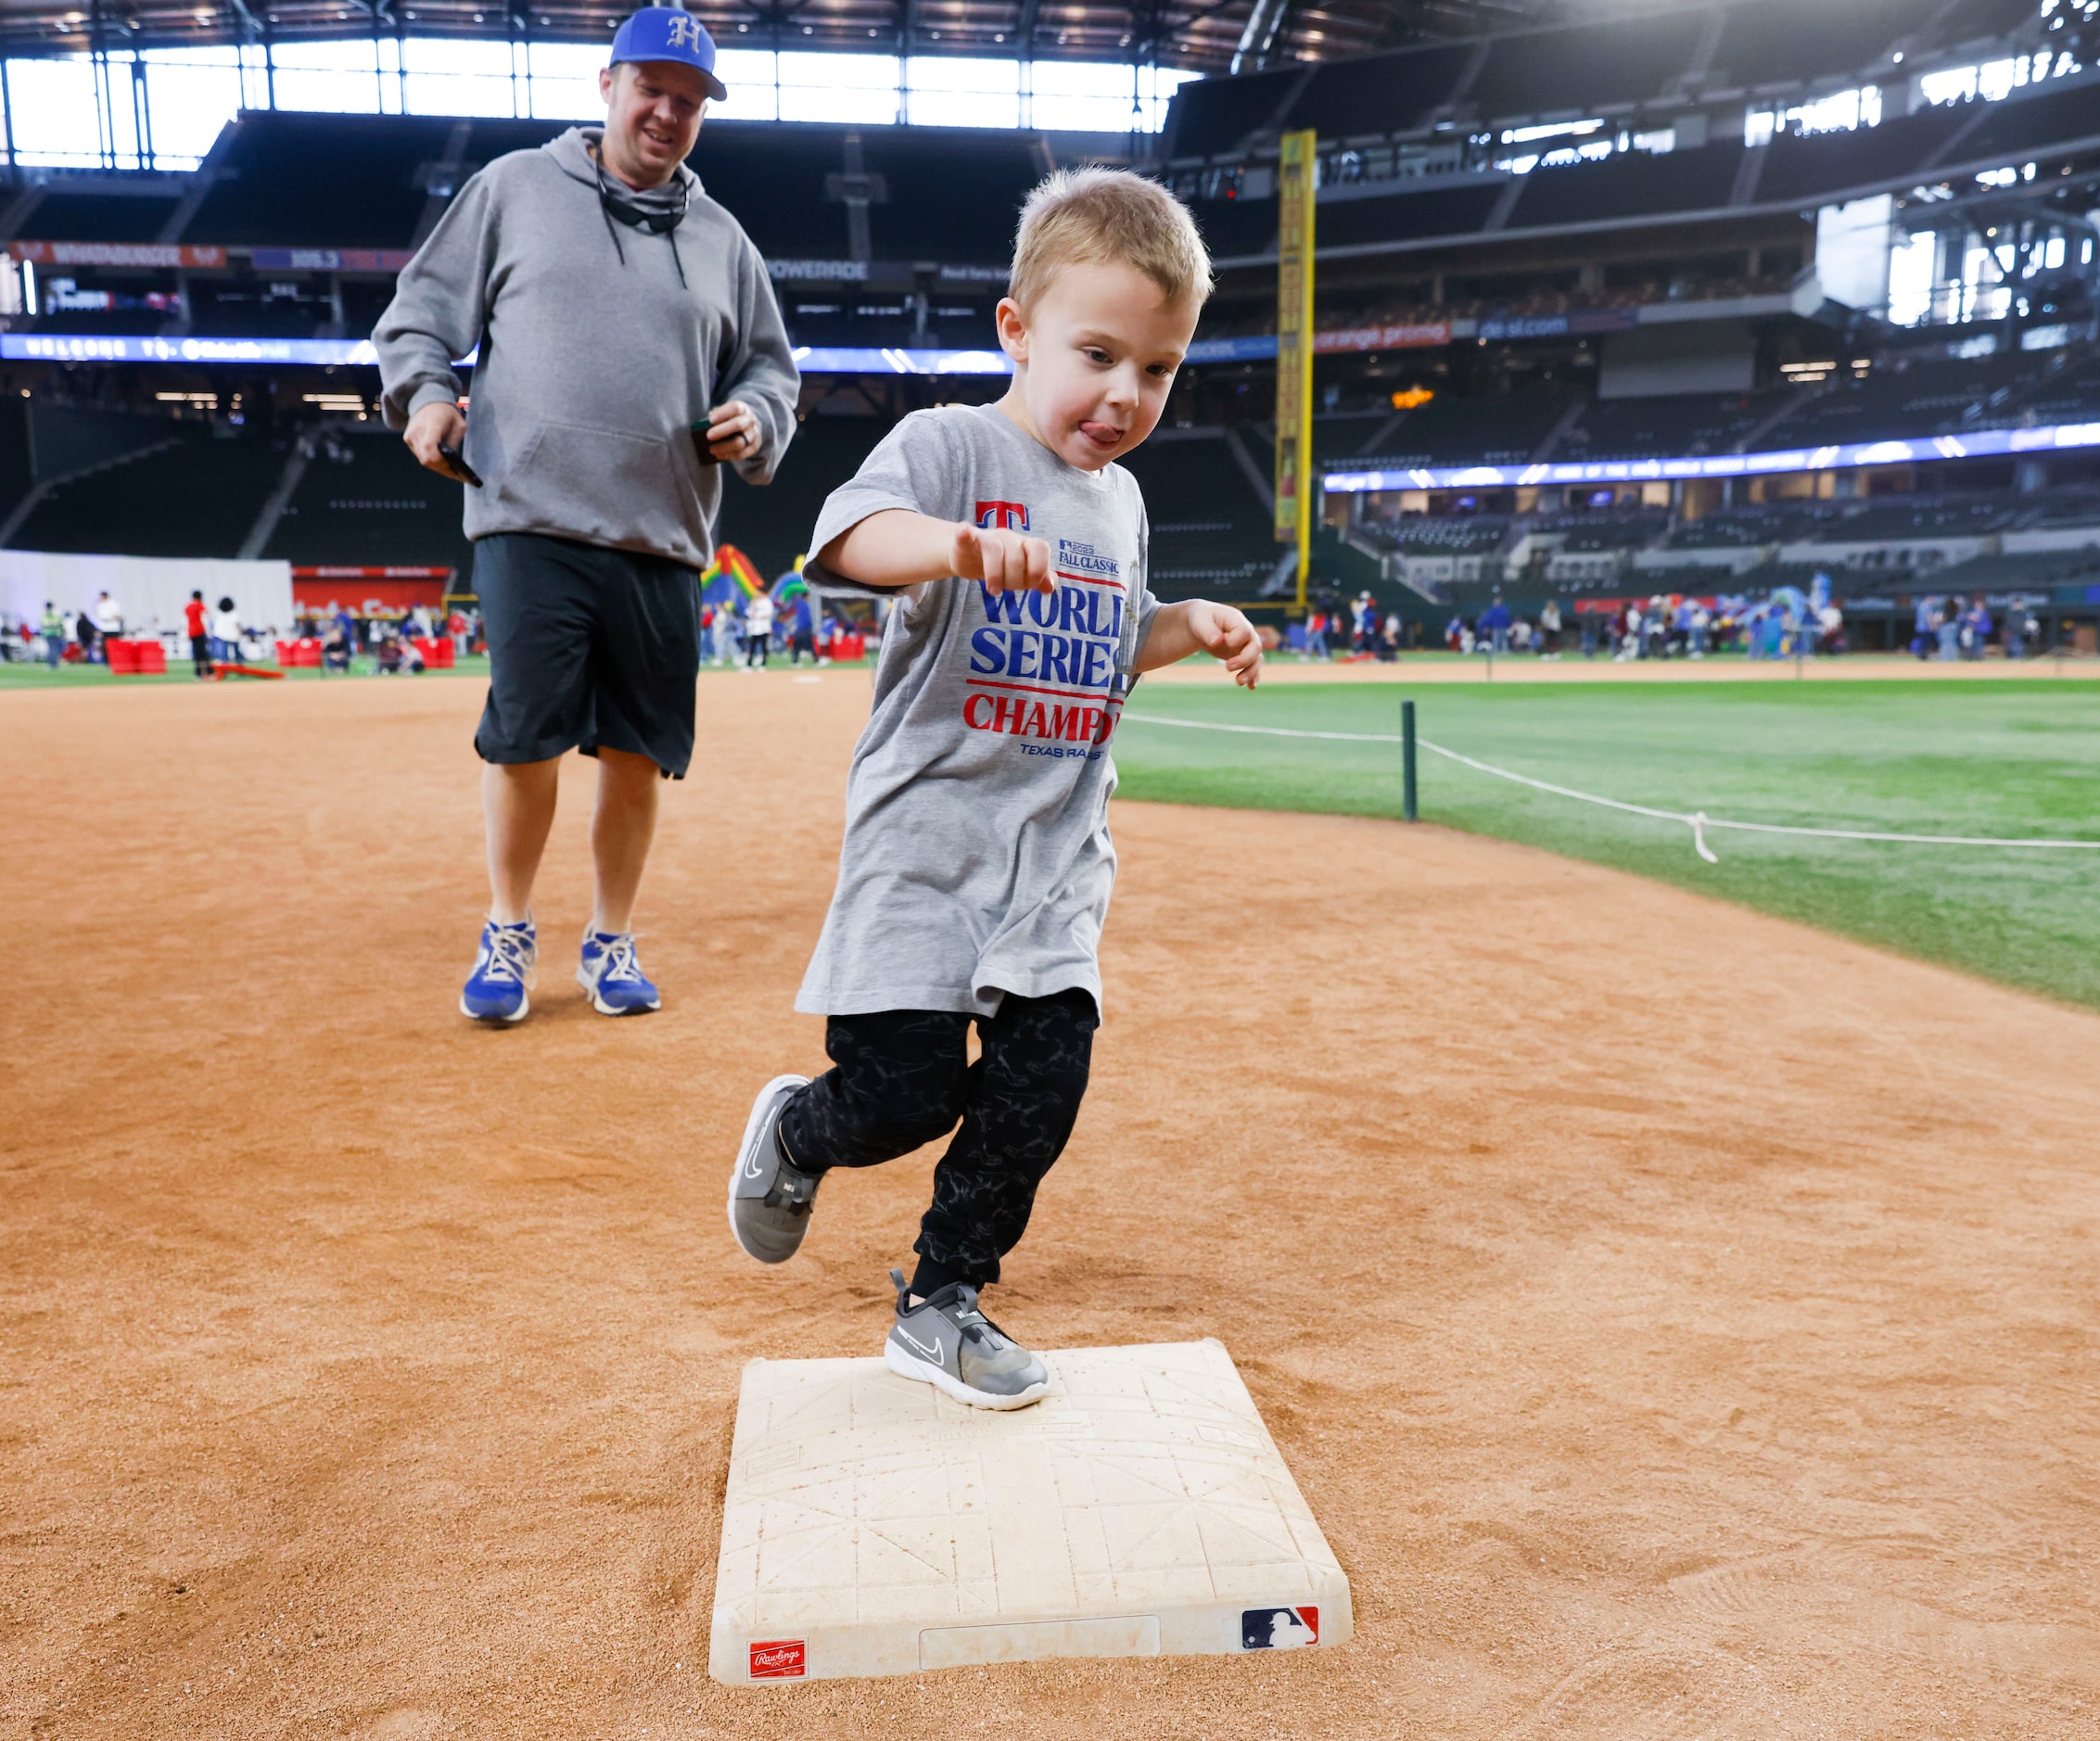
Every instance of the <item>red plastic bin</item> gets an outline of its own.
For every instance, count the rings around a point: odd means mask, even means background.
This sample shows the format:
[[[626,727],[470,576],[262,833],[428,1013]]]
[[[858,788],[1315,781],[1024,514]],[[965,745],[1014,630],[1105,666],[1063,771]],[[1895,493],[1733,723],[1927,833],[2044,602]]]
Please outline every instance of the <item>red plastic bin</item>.
[[[165,675],[166,666],[164,649],[157,640],[132,640],[109,638],[104,643],[108,668],[115,675]]]

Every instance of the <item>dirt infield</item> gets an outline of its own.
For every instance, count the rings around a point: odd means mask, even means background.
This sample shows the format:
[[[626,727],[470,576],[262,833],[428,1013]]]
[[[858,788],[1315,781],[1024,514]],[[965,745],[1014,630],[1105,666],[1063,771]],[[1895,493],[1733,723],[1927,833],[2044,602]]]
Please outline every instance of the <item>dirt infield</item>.
[[[590,1015],[565,972],[584,914],[583,804],[572,787],[539,909],[551,962],[531,1023],[489,1034],[452,1012],[480,900],[470,729],[478,686],[443,681],[1,695],[0,893],[12,941],[0,1155],[0,1736],[1478,1737],[2070,1736],[2100,1728],[2100,1021],[1589,866],[1431,829],[1352,820],[1124,807],[1095,1091],[993,1311],[1047,1346],[1221,1337],[1232,1352],[1355,1585],[1358,1639],[1344,1649],[1257,1658],[1044,1665],[729,1693],[703,1670],[718,1513],[740,1363],[749,1357],[874,1353],[929,1160],[833,1182],[804,1256],[782,1275],[743,1262],[721,1224],[723,1169],[756,1082],[818,1060],[819,1024],[788,1010],[831,883],[846,754],[867,701],[862,675],[705,682],[699,774],[670,796],[643,921],[667,1010],[621,1024]]]

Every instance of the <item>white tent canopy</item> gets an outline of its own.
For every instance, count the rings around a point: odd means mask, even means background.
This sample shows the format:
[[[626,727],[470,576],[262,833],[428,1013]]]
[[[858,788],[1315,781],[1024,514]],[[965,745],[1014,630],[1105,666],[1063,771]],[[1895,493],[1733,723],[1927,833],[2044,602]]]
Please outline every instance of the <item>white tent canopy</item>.
[[[107,591],[121,608],[127,635],[149,636],[183,629],[185,606],[193,590],[202,592],[208,605],[215,609],[221,597],[232,597],[245,630],[289,630],[295,619],[290,566],[286,562],[157,558],[0,550],[0,616],[36,624],[47,600],[68,615],[93,610],[100,593]]]

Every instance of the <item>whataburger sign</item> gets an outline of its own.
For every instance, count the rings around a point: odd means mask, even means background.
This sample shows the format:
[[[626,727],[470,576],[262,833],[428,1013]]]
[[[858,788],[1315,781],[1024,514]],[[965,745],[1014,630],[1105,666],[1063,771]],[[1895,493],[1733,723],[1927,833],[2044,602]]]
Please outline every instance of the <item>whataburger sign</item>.
[[[8,256],[16,261],[45,265],[85,267],[221,269],[226,265],[227,250],[223,247],[172,244],[19,241],[8,243]]]

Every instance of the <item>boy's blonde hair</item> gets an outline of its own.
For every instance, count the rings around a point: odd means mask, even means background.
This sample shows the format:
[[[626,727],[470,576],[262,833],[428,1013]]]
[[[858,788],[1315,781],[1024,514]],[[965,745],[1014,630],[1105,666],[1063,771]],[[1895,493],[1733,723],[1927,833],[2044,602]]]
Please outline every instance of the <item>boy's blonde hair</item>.
[[[1054,172],[1033,190],[1023,207],[1007,294],[1025,311],[1047,289],[1059,268],[1081,262],[1120,261],[1130,265],[1156,285],[1169,304],[1191,298],[1199,308],[1213,289],[1210,258],[1190,214],[1179,200],[1159,184],[1126,171],[1089,168]]]

